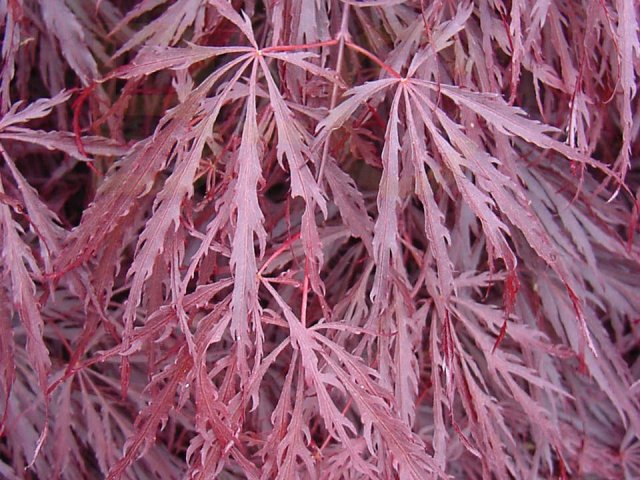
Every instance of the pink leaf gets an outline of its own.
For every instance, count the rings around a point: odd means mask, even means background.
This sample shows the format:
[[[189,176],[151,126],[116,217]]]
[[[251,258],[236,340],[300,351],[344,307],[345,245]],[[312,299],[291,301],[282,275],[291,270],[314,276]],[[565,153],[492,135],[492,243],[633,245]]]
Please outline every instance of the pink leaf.
[[[238,343],[241,374],[245,379],[248,374],[246,356],[250,344],[249,331],[249,322],[252,318],[258,325],[258,285],[254,235],[258,238],[261,255],[264,251],[267,237],[263,224],[263,216],[258,202],[257,188],[261,175],[259,144],[260,135],[257,122],[256,101],[256,85],[257,63],[253,63],[244,126],[236,163],[237,180],[235,186],[233,203],[236,211],[236,224],[233,240],[230,264],[234,274],[234,286],[231,303],[232,315],[231,332]]]

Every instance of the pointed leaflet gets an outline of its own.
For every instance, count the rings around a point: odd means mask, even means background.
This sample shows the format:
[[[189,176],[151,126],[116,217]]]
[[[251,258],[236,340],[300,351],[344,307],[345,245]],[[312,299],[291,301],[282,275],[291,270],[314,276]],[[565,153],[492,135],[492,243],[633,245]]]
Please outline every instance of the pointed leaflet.
[[[116,458],[115,447],[110,439],[111,433],[107,422],[104,417],[109,415],[105,411],[109,407],[103,406],[103,418],[101,419],[94,407],[94,398],[101,399],[99,394],[89,396],[88,390],[89,386],[89,382],[81,375],[79,379],[81,394],[82,411],[84,414],[84,425],[86,426],[87,440],[91,442],[92,450],[98,465],[99,470],[103,477],[107,475],[111,458]]]
[[[373,251],[372,243],[373,223],[367,212],[363,196],[356,186],[352,178],[339,167],[331,156],[328,156],[325,166],[324,175],[333,195],[333,200],[337,207],[343,220],[348,227],[353,235],[360,238],[370,253]]]
[[[473,444],[465,437],[460,427],[456,425],[461,440],[467,451],[477,457],[479,461],[484,462],[483,469],[491,468],[498,480],[507,480],[512,478],[506,474],[510,460],[505,453],[502,436],[510,433],[505,424],[503,410],[495,397],[488,395],[482,387],[483,377],[471,355],[460,356],[458,373],[456,377],[458,389],[462,391],[461,399],[464,410],[471,413],[467,415],[469,424],[468,428],[473,436]]]
[[[173,120],[153,138],[141,141],[132,148],[131,153],[115,164],[117,168],[113,168],[98,189],[94,202],[84,211],[80,225],[71,233],[68,244],[57,259],[56,270],[61,274],[90,258],[110,232],[117,226],[139,199],[150,190],[157,174],[165,165],[178,137],[186,131],[188,120],[196,113],[197,105],[191,103],[179,109],[184,113]]]
[[[617,0],[616,5],[618,12],[618,42],[620,46],[619,59],[620,71],[620,85],[622,92],[622,119],[623,130],[621,151],[617,161],[619,170],[623,179],[630,165],[630,155],[632,136],[633,118],[632,101],[637,92],[637,84],[635,74],[640,56],[640,46],[637,1],[631,0]]]
[[[276,59],[296,66],[308,72],[314,76],[324,78],[330,82],[335,83],[346,89],[347,87],[343,82],[337,72],[317,65],[306,60],[309,58],[318,58],[319,56],[311,52],[275,52],[267,51],[263,53],[264,57]]]
[[[447,134],[451,142],[463,155],[467,161],[467,165],[474,176],[477,183],[483,191],[490,193],[495,201],[498,209],[517,227],[521,230],[534,249],[542,252],[550,258],[553,247],[539,220],[527,204],[521,187],[497,169],[494,165],[495,160],[461,131],[461,127],[454,122],[440,109],[436,109],[436,116]],[[503,293],[504,303],[505,322],[494,347],[498,345],[504,335],[509,316],[513,309],[517,292],[519,288],[519,281],[515,270],[515,264],[506,263],[509,271],[505,284]]]
[[[24,203],[29,220],[35,233],[38,237],[40,244],[40,254],[43,258],[44,266],[47,271],[51,271],[51,257],[56,254],[60,248],[63,235],[63,231],[59,224],[59,219],[40,198],[37,191],[28,183],[2,145],[0,143],[0,150],[12,174],[24,201]]]
[[[444,410],[443,406],[446,400],[442,385],[440,368],[433,368],[430,376],[432,384],[433,396],[433,416],[434,430],[432,443],[433,447],[433,458],[435,467],[444,470],[446,464],[448,431],[444,419]],[[429,354],[432,365],[442,365],[447,369],[452,368],[445,364],[439,349],[439,332],[441,326],[437,316],[431,314],[431,326],[429,332]]]
[[[587,219],[576,205],[565,198],[562,192],[548,182],[533,168],[520,168],[517,175],[524,181],[531,193],[528,197],[540,220],[559,250],[577,260],[584,258],[588,266],[600,277],[595,283],[601,283],[601,273],[598,267],[594,246],[598,245],[622,254],[623,248],[615,239],[595,225],[591,219]],[[589,198],[589,203],[593,204],[599,201],[595,198]],[[573,263],[571,259],[568,265]],[[597,206],[602,208],[601,204]]]
[[[125,472],[153,441],[159,427],[166,423],[169,412],[175,403],[175,396],[179,386],[184,380],[193,366],[193,360],[184,347],[177,355],[175,362],[169,366],[162,376],[168,378],[167,382],[151,400],[148,406],[139,413],[134,424],[135,431],[126,441],[122,458],[110,468],[107,480],[119,480]]]
[[[54,34],[58,40],[63,55],[71,67],[82,81],[83,85],[87,85],[98,76],[98,72],[97,65],[85,41],[83,28],[80,24],[75,16],[65,3],[64,0],[49,0],[40,3],[44,20],[48,27],[48,31]]]
[[[233,238],[230,264],[234,277],[234,284],[231,307],[232,313],[231,332],[238,345],[238,354],[242,379],[248,375],[246,360],[247,350],[251,348],[252,342],[249,336],[249,317],[258,323],[258,298],[257,269],[254,236],[258,237],[261,255],[265,250],[267,235],[263,225],[263,217],[258,200],[257,192],[258,182],[261,177],[261,165],[259,153],[260,135],[257,123],[256,98],[257,65],[254,61],[251,73],[243,131],[235,167],[237,178],[234,188],[233,204],[236,211],[236,226]]]
[[[159,17],[153,21],[147,23],[144,28],[133,35],[113,56],[115,58],[143,43],[150,45],[164,47],[175,44],[181,38],[184,33],[193,23],[198,13],[204,6],[204,0],[177,0]]]
[[[327,217],[326,202],[320,189],[307,165],[306,157],[311,158],[311,152],[303,140],[302,129],[287,106],[274,81],[265,60],[260,55],[259,60],[268,85],[269,96],[275,119],[278,133],[277,150],[278,160],[282,166],[282,157],[286,156],[290,172],[292,196],[300,196],[309,205],[311,201],[316,203]]]
[[[404,93],[405,105],[405,112],[410,145],[410,158],[412,162],[415,175],[415,191],[424,207],[424,222],[425,234],[429,240],[429,248],[436,263],[438,275],[438,283],[441,296],[446,300],[454,290],[453,267],[448,251],[448,246],[451,242],[448,229],[444,226],[444,216],[437,204],[428,178],[425,171],[425,166],[428,156],[424,143],[424,139],[417,127],[413,114],[411,102],[406,89]],[[444,310],[440,300],[436,299],[440,315],[444,317]]]
[[[200,123],[191,151],[179,155],[178,165],[166,182],[165,186],[156,198],[152,215],[139,238],[133,262],[127,275],[132,277],[129,298],[125,312],[126,334],[132,333],[135,312],[140,300],[145,282],[152,274],[157,256],[163,253],[167,241],[171,234],[170,230],[173,226],[173,233],[177,232],[180,222],[181,209],[183,200],[192,196],[193,192],[193,183],[197,167],[199,163],[206,138],[205,132],[211,129],[214,119],[209,118]]]
[[[167,3],[168,0],[142,0],[134,7],[128,11],[126,15],[114,26],[108,36],[113,36],[116,32],[120,30],[126,25],[130,23],[135,19],[144,14],[151,11],[164,3]]]
[[[306,255],[311,260],[310,265],[312,286],[315,292],[321,295],[324,289],[319,273],[323,263],[323,254],[314,215],[315,205],[318,204],[326,219],[327,215],[327,208],[325,199],[307,164],[307,158],[311,158],[311,152],[304,142],[302,129],[287,106],[274,81],[263,57],[259,56],[258,58],[268,85],[269,96],[274,113],[278,135],[277,146],[278,161],[282,165],[284,155],[287,159],[291,183],[291,197],[300,196],[305,202],[306,206],[302,219],[301,233]]]
[[[219,449],[226,451],[219,460],[221,466],[227,459],[227,453],[242,467],[244,475],[251,479],[259,479],[259,473],[256,467],[246,457],[227,419],[229,415],[228,408],[219,398],[215,387],[207,372],[207,362],[201,358],[195,368],[196,398],[196,428],[202,437],[206,437],[212,432]],[[210,447],[207,452],[210,456],[215,451],[214,447]],[[202,462],[209,466],[211,462]],[[206,424],[211,425],[208,429]],[[205,470],[204,475],[208,474]]]
[[[511,103],[515,100],[522,67],[523,58],[525,54],[523,42],[523,28],[522,23],[525,17],[525,11],[528,7],[524,5],[524,0],[512,0],[511,5],[510,17],[511,17],[509,32],[508,32],[511,51],[511,57],[510,61],[511,75],[510,87],[511,93]]]
[[[489,354],[493,340],[485,327],[494,330],[498,328],[501,322],[502,313],[497,308],[465,298],[458,298],[456,302],[456,314],[478,346],[485,354],[486,360],[492,376],[497,372],[500,376],[507,377],[518,376],[533,386],[567,397],[572,397],[564,389],[542,378],[534,369],[524,365],[520,357],[506,351],[497,351]]]
[[[57,393],[57,400],[55,403],[55,408],[56,414],[54,420],[53,437],[56,440],[54,448],[55,464],[55,477],[59,477],[62,471],[66,471],[69,464],[72,449],[77,453],[78,449],[78,445],[75,437],[72,432],[71,392],[72,382],[70,379],[65,381]]]
[[[395,312],[397,334],[395,340],[395,347],[393,355],[394,367],[394,387],[395,399],[400,418],[407,426],[412,427],[416,418],[417,410],[416,400],[418,393],[418,387],[420,380],[420,368],[416,354],[422,350],[422,322],[428,309],[428,304],[423,305],[421,309],[416,309],[413,305],[409,291],[404,294],[396,294],[393,299]],[[398,285],[397,290],[403,289]]]
[[[398,226],[397,209],[400,201],[399,188],[399,154],[400,146],[398,130],[399,116],[398,112],[403,86],[396,90],[390,112],[382,155],[383,169],[377,198],[378,216],[374,227],[373,250],[376,269],[373,285],[370,296],[373,302],[381,302],[385,296],[396,262],[401,262],[398,241]]]
[[[302,375],[299,375],[297,379],[296,396],[293,402],[293,408],[288,426],[286,434],[280,443],[277,453],[278,463],[278,473],[275,479],[284,480],[294,479],[298,477],[297,473],[300,469],[297,459],[300,458],[306,467],[306,471],[309,476],[304,478],[317,479],[317,470],[314,465],[314,460],[305,444],[305,438],[311,438],[310,429],[304,414],[305,407],[304,396],[304,380]],[[291,365],[297,365],[297,355],[294,355],[294,360]],[[288,402],[288,396],[284,400]],[[295,369],[291,368],[290,372]],[[288,404],[286,407],[290,408]]]
[[[26,348],[29,359],[37,374],[39,383],[43,391],[47,389],[47,377],[51,364],[48,351],[43,339],[44,327],[44,322],[40,312],[40,308],[36,293],[36,287],[31,274],[40,276],[39,268],[28,245],[24,243],[21,237],[21,227],[13,219],[8,206],[0,202],[0,227],[2,231],[2,256],[7,273],[11,292],[13,307],[17,312],[25,330],[27,339]],[[0,178],[0,194],[5,194],[1,178]]]
[[[215,6],[219,13],[238,27],[257,51],[259,48],[256,40],[254,34],[250,19],[243,13],[243,17],[235,11],[232,5],[225,0],[209,0],[209,3]]]
[[[397,79],[381,79],[356,86],[343,94],[350,97],[333,108],[328,114],[316,127],[317,137],[314,143],[314,149],[316,144],[326,140],[328,133],[341,127],[347,120],[351,118],[354,112],[371,98],[393,84],[399,83]]]
[[[525,217],[526,210],[518,212],[509,208],[513,201],[505,201],[504,187],[498,187],[496,181],[500,179],[503,185],[509,181],[498,172],[487,173],[489,167],[484,167],[477,159],[477,147],[468,141],[443,112],[436,108],[438,118],[450,137],[469,159],[467,163],[478,176],[485,177],[485,183],[504,209],[508,210],[509,217],[523,232],[533,247],[556,272],[565,285],[574,306],[583,337],[591,350],[595,351],[582,311],[580,303],[567,271],[554,252],[553,246],[541,225],[532,214]],[[495,204],[462,176],[456,176],[456,183],[472,207],[481,221],[491,247],[497,250],[498,255],[504,260],[509,271],[514,273],[517,259],[500,231],[509,232],[506,227],[487,206]],[[443,94],[450,96],[452,88],[460,98],[467,99],[469,104],[475,106],[482,112],[494,119],[495,125],[505,133],[510,132],[509,127],[516,131],[525,127],[513,127],[512,123],[521,120],[552,148],[555,143],[574,151],[544,134],[547,127],[515,115],[523,112],[498,101],[498,97],[468,92],[459,95],[460,89],[443,86]],[[448,153],[444,158],[455,158],[459,154],[432,128],[431,135],[443,151]],[[513,273],[505,292],[507,309],[511,308],[517,284],[517,278]],[[430,104],[429,100],[416,89],[412,89],[412,94]],[[479,202],[474,198],[486,197],[485,201]],[[494,104],[484,105],[492,97]],[[490,164],[489,160],[485,158],[485,163]],[[462,99],[459,103],[467,105]],[[418,81],[416,85],[424,84]],[[423,119],[428,120],[424,114]]]
[[[290,465],[294,462],[287,462],[287,457],[295,457],[296,444],[302,440],[299,435],[301,433],[299,429],[294,430],[290,429],[291,403],[291,391],[294,373],[299,369],[293,367],[298,365],[298,352],[294,350],[288,371],[280,391],[278,401],[270,416],[270,420],[273,427],[258,453],[264,460],[261,479],[273,478],[276,471],[286,478],[293,478],[292,476],[286,477],[287,473],[286,465]],[[311,475],[315,474],[315,469],[309,469]],[[298,406],[301,413],[303,401]]]
[[[555,246],[536,215],[526,203],[525,194],[520,186],[503,174],[493,165],[494,159],[477,145],[462,132],[460,126],[451,121],[447,115],[438,109],[436,115],[451,141],[462,153],[467,160],[469,167],[476,177],[479,184],[492,195],[501,211],[506,215],[510,222],[520,230],[526,238],[530,246],[553,268],[559,261]]]
[[[105,79],[116,78],[128,79],[149,74],[168,69],[179,70],[186,69],[195,63],[218,56],[230,53],[247,53],[253,50],[247,47],[214,47],[202,46],[189,43],[187,47],[179,48],[160,46],[155,45],[143,47],[132,62],[116,69],[109,74]]]
[[[8,109],[11,102],[10,88],[15,72],[15,59],[20,46],[21,29],[20,28],[20,20],[23,14],[21,1],[4,1],[0,6],[0,18],[4,18],[4,37],[2,43],[2,66],[0,76],[0,113],[4,113]]]
[[[226,250],[219,246],[215,247],[214,239],[222,228],[227,224],[228,220],[231,216],[233,197],[235,193],[233,189],[229,188],[222,194],[220,199],[216,201],[216,205],[217,215],[208,223],[205,234],[195,253],[191,256],[189,266],[183,278],[183,283],[181,290],[186,293],[189,283],[195,275],[197,271],[201,271],[200,266],[210,251],[215,249],[216,251]]]
[[[98,352],[92,362],[98,361],[102,362],[116,355],[129,356],[143,348],[145,343],[161,341],[171,333],[177,320],[174,308],[170,304],[159,308],[149,315],[144,325],[135,328],[129,340],[129,346],[121,342],[109,350]],[[233,283],[230,278],[204,286],[198,287],[195,292],[186,295],[183,300],[183,308],[189,313],[193,313],[199,306],[204,305],[211,301],[213,296],[221,291],[230,287]],[[208,325],[206,320],[210,320],[215,310],[200,320],[199,326]],[[199,332],[197,336],[210,340],[210,331],[205,335]],[[226,300],[217,304],[217,308],[227,308]]]
[[[601,391],[607,396],[623,421],[630,419],[635,428],[639,431],[638,425],[640,417],[638,413],[639,408],[637,400],[629,390],[629,376],[624,380],[624,374],[628,372],[616,372],[615,364],[611,362],[611,357],[617,357],[617,355],[604,353],[610,345],[607,333],[593,313],[587,311],[590,319],[591,329],[594,333],[594,337],[602,354],[598,357],[592,353],[594,349],[584,352],[584,361],[590,375],[599,386]],[[546,319],[561,338],[565,339],[574,350],[582,350],[583,345],[584,333],[575,329],[569,324],[565,324],[565,318],[571,318],[575,312],[575,303],[573,298],[568,299],[556,283],[546,275],[538,275],[539,279],[536,283],[536,289],[541,301],[540,303]]]
[[[319,2],[316,0],[300,0],[289,7],[292,21],[291,32],[287,40],[292,43],[302,44],[303,43],[312,43],[331,38],[329,31],[330,23],[328,12],[331,9],[330,2]]]
[[[60,131],[52,131],[32,130],[27,128],[17,127],[9,127],[0,133],[0,139],[14,140],[24,143],[41,146],[49,150],[58,150],[77,160],[87,162],[92,162],[92,159],[79,151],[76,137],[72,133]],[[131,149],[110,139],[96,136],[82,136],[82,144],[86,154],[110,157],[126,155]]]
[[[0,329],[3,333],[0,337],[0,373],[2,376],[2,385],[0,391],[4,397],[4,401],[0,402],[0,435],[3,435],[5,431],[7,420],[10,414],[9,407],[11,396],[12,387],[16,377],[16,347],[14,339],[14,332],[12,322],[12,309],[8,289],[0,288]]]
[[[455,16],[448,21],[439,24],[429,35],[429,43],[417,51],[413,56],[407,73],[407,77],[413,77],[416,71],[428,60],[432,59],[437,53],[451,45],[451,39],[464,29],[466,23],[473,12],[474,4],[471,2],[467,4],[459,4]],[[421,32],[424,28],[424,18],[419,18],[417,22]]]
[[[61,90],[58,94],[51,98],[40,98],[29,104],[19,112],[18,110],[22,105],[23,101],[15,102],[0,120],[0,131],[4,130],[6,127],[20,123],[25,123],[31,120],[47,116],[53,108],[67,101],[71,96],[72,92]]]

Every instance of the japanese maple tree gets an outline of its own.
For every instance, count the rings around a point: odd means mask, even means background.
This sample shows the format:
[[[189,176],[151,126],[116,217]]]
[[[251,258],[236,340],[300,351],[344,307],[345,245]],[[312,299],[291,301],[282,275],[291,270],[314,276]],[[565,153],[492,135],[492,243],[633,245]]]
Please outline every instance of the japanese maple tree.
[[[0,478],[431,479],[640,478],[640,99],[640,7],[635,0],[139,0],[0,0],[2,51],[0,91]]]

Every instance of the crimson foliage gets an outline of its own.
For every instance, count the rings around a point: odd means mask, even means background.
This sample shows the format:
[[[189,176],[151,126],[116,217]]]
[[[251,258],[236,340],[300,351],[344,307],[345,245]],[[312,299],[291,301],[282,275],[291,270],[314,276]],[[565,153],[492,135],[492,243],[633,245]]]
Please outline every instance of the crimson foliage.
[[[0,0],[3,44],[0,84],[0,329],[0,477],[14,478],[348,478],[612,478],[640,478],[640,243],[637,238],[640,195],[639,11],[635,0],[463,0],[141,0]]]

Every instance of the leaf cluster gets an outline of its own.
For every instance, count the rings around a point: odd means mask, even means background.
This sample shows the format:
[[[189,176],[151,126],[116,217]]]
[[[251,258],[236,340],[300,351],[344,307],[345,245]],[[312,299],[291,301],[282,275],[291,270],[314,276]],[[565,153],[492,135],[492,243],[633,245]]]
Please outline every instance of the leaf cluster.
[[[0,97],[0,478],[99,478],[399,479],[640,478],[640,243],[637,235],[640,213],[640,67],[639,10],[635,0],[515,1],[335,0],[0,0],[2,51]]]

